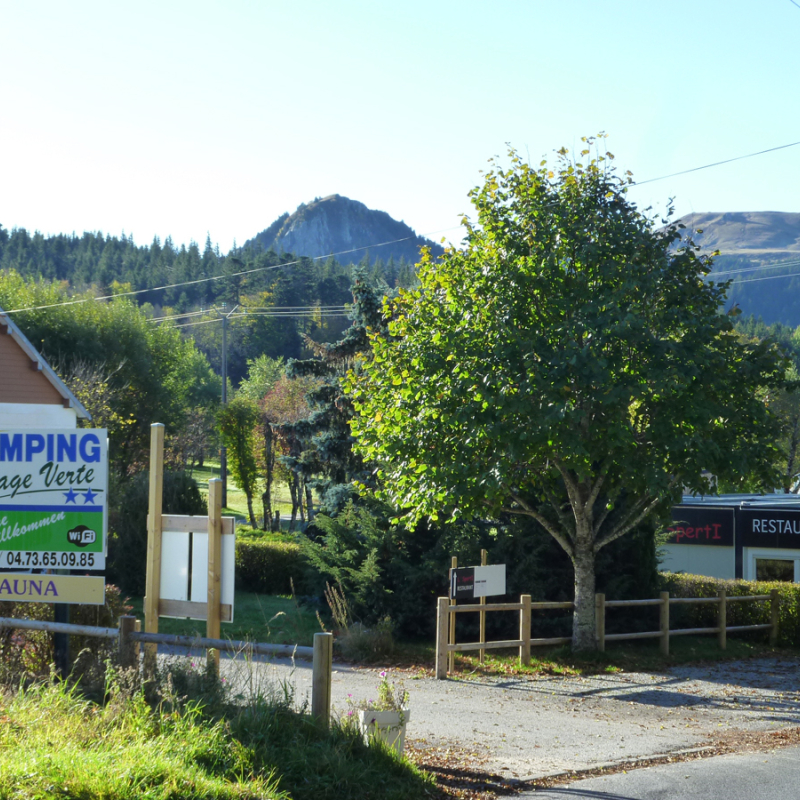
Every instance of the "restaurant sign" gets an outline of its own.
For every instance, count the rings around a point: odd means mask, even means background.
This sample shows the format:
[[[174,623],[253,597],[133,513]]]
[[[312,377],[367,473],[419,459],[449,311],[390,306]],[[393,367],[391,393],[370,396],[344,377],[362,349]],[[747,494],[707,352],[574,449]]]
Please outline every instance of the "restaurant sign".
[[[740,512],[740,523],[742,531],[742,542],[744,547],[756,547],[794,549],[800,549],[800,511],[787,509],[743,508]]]
[[[477,599],[490,596],[502,595],[506,593],[506,565],[490,565],[450,569],[450,576],[451,587],[450,592],[450,598],[457,601]]]
[[[679,544],[725,546],[729,547],[734,545],[734,508],[717,508],[686,506],[674,506],[672,512],[672,523],[667,529],[669,536],[667,544]]]
[[[106,429],[73,429],[69,430],[16,430],[0,431],[0,569],[63,569],[102,570],[105,566],[108,480],[107,433]]]

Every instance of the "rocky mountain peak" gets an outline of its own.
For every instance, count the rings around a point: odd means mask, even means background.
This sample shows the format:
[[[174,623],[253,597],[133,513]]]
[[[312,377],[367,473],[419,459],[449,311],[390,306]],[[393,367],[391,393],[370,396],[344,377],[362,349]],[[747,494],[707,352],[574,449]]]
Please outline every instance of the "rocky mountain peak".
[[[364,204],[338,194],[333,194],[299,206],[294,213],[283,215],[244,245],[259,245],[264,248],[312,257],[322,257],[333,254],[340,263],[359,263],[368,252],[371,264],[380,258],[384,263],[390,258],[416,263],[419,259],[420,246],[429,246],[436,256],[443,251],[440,246],[418,235],[404,222],[395,220],[386,212],[370,209]]]

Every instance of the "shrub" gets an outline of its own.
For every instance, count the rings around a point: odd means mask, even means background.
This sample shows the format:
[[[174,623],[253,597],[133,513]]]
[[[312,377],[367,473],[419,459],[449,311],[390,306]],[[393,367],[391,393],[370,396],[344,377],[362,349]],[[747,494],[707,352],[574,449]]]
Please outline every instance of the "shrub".
[[[237,529],[236,554],[236,590],[273,595],[292,593],[292,582],[299,592],[305,584],[308,567],[301,546],[293,536],[259,532],[242,527]]]
[[[723,586],[729,596],[764,595],[777,588],[779,595],[779,645],[793,647],[800,645],[800,584],[781,582],[727,580],[689,574],[661,573],[662,591],[668,591],[673,597],[716,597]],[[712,604],[674,606],[670,611],[672,628],[712,627],[718,625],[717,608]],[[770,622],[770,602],[735,602],[727,605],[727,625],[732,626],[766,624]],[[766,632],[753,632],[752,636],[764,638]]]
[[[479,564],[481,548],[488,549],[490,564],[507,564],[507,597],[512,598],[531,593],[533,600],[572,601],[574,583],[572,565],[563,550],[548,533],[531,520],[518,518],[502,522],[476,521],[440,526],[422,522],[411,530],[392,524],[393,510],[368,498],[362,498],[361,505],[347,504],[335,518],[318,514],[309,530],[316,534],[314,541],[303,540],[303,547],[317,575],[311,574],[315,594],[321,595],[326,581],[340,586],[351,606],[354,618],[372,628],[389,615],[402,636],[434,636],[436,598],[448,593],[448,571],[454,554],[462,566]],[[603,548],[597,558],[597,591],[606,593],[609,599],[636,599],[654,597],[659,590],[653,530],[643,527]],[[572,613],[535,615],[534,635],[543,637],[569,635]],[[519,622],[512,613],[487,615],[487,636],[499,639],[513,639]],[[459,631],[477,638],[478,614],[459,615]],[[616,612],[613,625],[638,624],[642,616],[637,612]]]

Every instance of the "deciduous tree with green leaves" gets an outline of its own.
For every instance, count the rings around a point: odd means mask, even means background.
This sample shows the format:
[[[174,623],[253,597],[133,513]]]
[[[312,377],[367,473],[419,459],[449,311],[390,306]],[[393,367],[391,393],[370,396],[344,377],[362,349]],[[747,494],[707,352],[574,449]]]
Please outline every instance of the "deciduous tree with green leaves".
[[[256,403],[244,397],[237,397],[220,409],[218,415],[218,428],[228,455],[230,470],[236,484],[246,495],[249,519],[251,527],[256,528],[256,523],[253,506],[253,498],[256,490],[258,478],[258,468],[256,454],[255,428],[259,420],[259,411]]]
[[[727,285],[706,281],[710,263],[675,226],[658,227],[627,198],[630,176],[618,174],[592,138],[578,159],[561,149],[554,165],[531,166],[512,150],[508,168],[494,161],[481,186],[470,192],[478,220],[465,219],[464,247],[448,249],[438,261],[425,256],[418,268],[420,288],[402,292],[385,310],[392,318],[388,334],[372,338],[373,356],[348,383],[357,413],[352,426],[363,459],[378,464],[382,494],[412,522],[424,517],[514,514],[530,516],[552,535],[569,556],[574,568],[573,649],[594,648],[595,559],[601,549],[680,497],[681,491],[708,492],[710,474],[736,482],[745,476],[775,487],[775,421],[758,391],[783,384],[786,364],[771,344],[739,340],[722,308]]]

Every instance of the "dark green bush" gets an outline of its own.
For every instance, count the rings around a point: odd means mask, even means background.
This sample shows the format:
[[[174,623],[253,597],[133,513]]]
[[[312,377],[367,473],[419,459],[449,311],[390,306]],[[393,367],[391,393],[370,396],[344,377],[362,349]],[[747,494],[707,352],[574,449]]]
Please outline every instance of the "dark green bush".
[[[316,516],[313,527],[316,539],[302,544],[317,575],[313,593],[321,596],[325,581],[341,584],[356,619],[370,626],[390,615],[399,634],[429,637],[434,634],[436,597],[448,594],[448,576],[452,556],[456,556],[461,566],[479,565],[481,548],[488,549],[490,564],[507,564],[507,597],[512,598],[531,593],[533,600],[572,601],[574,580],[570,560],[555,540],[532,520],[517,518],[502,522],[475,521],[437,527],[421,524],[411,530],[391,524],[392,510],[365,498],[360,505],[348,504],[336,517]],[[606,593],[609,599],[637,599],[658,596],[658,577],[653,529],[643,528],[618,539],[600,551],[597,561],[597,591]],[[571,612],[535,614],[532,634],[537,637],[570,635],[572,623]],[[514,612],[487,614],[487,634],[490,638],[513,639],[519,622]],[[609,633],[619,624],[626,630],[641,630],[641,613],[619,611],[610,622]],[[478,615],[459,615],[459,639],[477,637]]]
[[[284,595],[292,593],[292,582],[297,592],[302,593],[306,584],[306,577],[309,568],[300,545],[295,537],[291,535],[259,532],[242,526],[237,529],[236,554],[236,590],[273,595]]]
[[[144,596],[146,572],[148,492],[149,488],[149,471],[144,471],[112,487],[114,495],[109,513],[109,556],[107,570],[108,579],[120,586],[123,592],[135,596]],[[196,482],[188,473],[181,471],[165,471],[163,483],[163,514],[207,515],[207,503],[201,496]]]
[[[781,582],[764,582],[720,579],[704,576],[670,573],[661,573],[660,578],[663,591],[668,591],[672,597],[717,597],[721,588],[725,588],[729,596],[767,595],[775,588],[779,594],[779,632],[778,645],[796,647],[800,645],[800,584]],[[670,624],[673,629],[682,628],[715,627],[718,623],[718,608],[713,604],[671,606],[670,613]],[[770,602],[742,601],[727,604],[727,625],[732,626],[766,624],[770,622]],[[746,635],[763,640],[768,632],[754,632]]]

